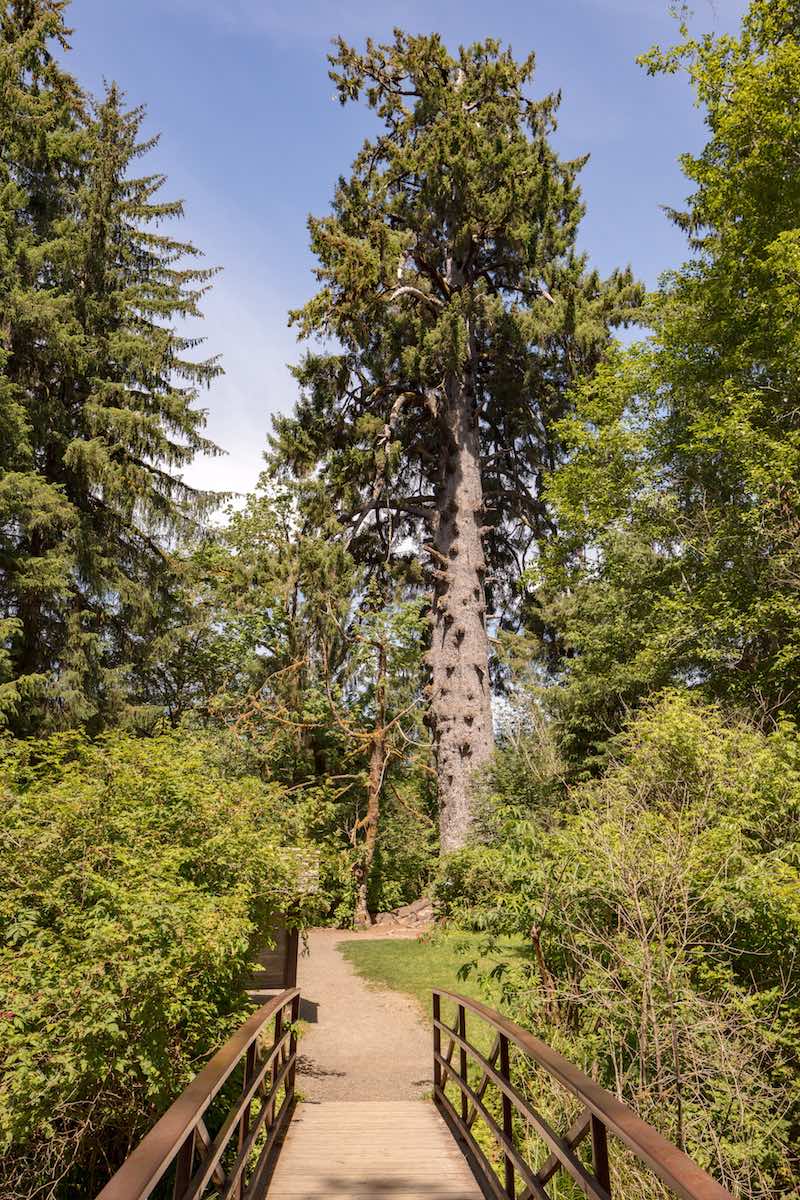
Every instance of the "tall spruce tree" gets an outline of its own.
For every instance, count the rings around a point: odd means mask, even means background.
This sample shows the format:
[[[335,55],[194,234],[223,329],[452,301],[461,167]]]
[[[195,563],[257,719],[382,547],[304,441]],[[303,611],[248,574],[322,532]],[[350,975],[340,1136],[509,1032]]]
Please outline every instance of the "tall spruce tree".
[[[88,107],[71,77],[55,65],[48,48],[53,39],[66,46],[62,3],[49,0],[16,0],[5,6],[2,27],[3,98],[0,161],[4,185],[0,219],[7,234],[0,325],[4,332],[3,400],[19,435],[0,488],[3,570],[0,598],[5,638],[5,708],[14,727],[25,732],[42,723],[102,722],[125,707],[128,675],[148,638],[154,596],[173,581],[164,542],[191,524],[213,501],[182,484],[179,471],[198,452],[216,449],[200,435],[205,415],[196,406],[197,390],[219,371],[214,360],[190,361],[195,342],[175,330],[177,321],[198,315],[198,301],[212,272],[182,265],[198,251],[158,229],[159,223],[182,216],[182,203],[160,201],[161,175],[133,175],[133,165],[156,141],[141,139],[142,110],[125,111],[115,86],[100,105]],[[34,689],[36,706],[24,702]]]
[[[349,532],[350,550],[359,561],[384,565],[398,543],[425,549],[424,579],[431,586],[430,713],[439,782],[441,847],[445,852],[463,844],[470,832],[472,776],[493,750],[487,610],[512,583],[531,544],[548,533],[548,520],[540,492],[541,476],[559,457],[552,424],[566,411],[568,389],[576,378],[592,370],[609,340],[609,329],[631,317],[640,295],[627,271],[602,282],[574,247],[582,210],[576,178],[583,161],[561,162],[549,144],[559,97],[531,101],[523,94],[533,74],[533,57],[519,63],[494,40],[449,55],[438,35],[413,37],[397,31],[391,45],[368,43],[362,55],[339,39],[329,62],[342,104],[362,96],[384,125],[380,135],[364,144],[349,179],[340,179],[329,216],[309,220],[321,290],[294,318],[303,337],[329,337],[338,342],[336,353],[310,352],[295,372],[302,393],[293,416],[277,419],[272,451],[275,470],[318,476]]]

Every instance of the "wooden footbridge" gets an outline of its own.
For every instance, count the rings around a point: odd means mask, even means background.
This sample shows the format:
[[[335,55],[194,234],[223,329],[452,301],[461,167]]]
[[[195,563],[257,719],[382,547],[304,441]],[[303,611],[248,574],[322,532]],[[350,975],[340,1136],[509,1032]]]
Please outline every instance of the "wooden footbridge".
[[[599,1200],[637,1195],[635,1179],[645,1171],[661,1183],[660,1193],[690,1200],[731,1200],[730,1194],[676,1147],[560,1055],[520,1027],[480,1003],[447,991],[432,991],[433,1101],[297,1103],[295,1089],[300,989],[286,989],[256,1011],[211,1060],[141,1142],[102,1191],[97,1200],[264,1200],[391,1198],[409,1200],[551,1200],[550,1181],[566,1176],[570,1184],[558,1195]],[[567,1130],[559,1133],[531,1103],[523,1083],[533,1072],[553,1086],[575,1116]],[[495,1042],[487,1058],[468,1038],[468,1022],[488,1027]]]

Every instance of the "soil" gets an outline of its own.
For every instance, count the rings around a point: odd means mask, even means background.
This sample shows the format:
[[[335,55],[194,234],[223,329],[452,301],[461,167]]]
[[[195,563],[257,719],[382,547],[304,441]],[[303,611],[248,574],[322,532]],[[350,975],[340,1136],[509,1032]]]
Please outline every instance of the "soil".
[[[371,987],[358,976],[336,947],[344,941],[392,937],[416,937],[415,931],[380,927],[361,932],[322,929],[309,931],[307,955],[301,952],[298,968],[298,983],[302,990],[303,1035],[298,1046],[298,1091],[306,1102],[341,1101],[403,1101],[424,1099],[432,1090],[432,1033],[423,1021],[416,1003],[409,997]]]

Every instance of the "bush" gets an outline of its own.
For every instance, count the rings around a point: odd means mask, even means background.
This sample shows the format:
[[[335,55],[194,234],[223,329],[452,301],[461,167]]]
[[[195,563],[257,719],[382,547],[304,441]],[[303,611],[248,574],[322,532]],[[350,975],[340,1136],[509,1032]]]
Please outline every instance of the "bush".
[[[264,942],[270,916],[296,894],[295,867],[274,834],[282,790],[230,769],[227,749],[208,736],[174,733],[142,741],[116,733],[95,745],[73,733],[38,742],[4,742],[0,751],[0,787],[4,814],[0,836],[0,989],[4,998],[0,1018],[0,1193],[4,1198],[92,1196],[150,1124],[246,1013],[243,985],[256,944]]]
[[[451,917],[494,934],[522,933],[532,950],[528,963],[509,963],[503,972],[505,1001],[518,1018],[615,1092],[739,1196],[752,1198],[789,1192],[797,1163],[800,979],[795,964],[800,925],[800,750],[795,729],[788,726],[769,734],[677,694],[668,694],[642,711],[612,745],[609,764],[601,778],[565,790],[555,808],[521,814],[514,798],[495,793],[492,844],[468,849],[447,864],[446,902]],[[628,1165],[618,1164],[620,1192],[638,1197],[661,1195]]]

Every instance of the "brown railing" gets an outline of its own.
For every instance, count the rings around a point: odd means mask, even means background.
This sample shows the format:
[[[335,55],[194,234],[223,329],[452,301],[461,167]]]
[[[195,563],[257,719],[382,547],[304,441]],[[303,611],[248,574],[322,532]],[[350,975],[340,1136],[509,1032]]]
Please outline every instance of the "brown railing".
[[[618,1138],[672,1193],[686,1200],[731,1200],[730,1194],[687,1156],[634,1114],[630,1109],[552,1049],[513,1022],[474,1000],[443,990],[433,990],[434,1100],[456,1136],[462,1140],[487,1194],[499,1200],[550,1200],[544,1186],[562,1169],[590,1200],[609,1200],[612,1191],[607,1135]],[[582,1105],[582,1112],[563,1135],[558,1134],[512,1082],[510,1063],[511,1047],[544,1070]],[[495,1031],[494,1047],[487,1060],[467,1039],[466,1011],[476,1015]],[[538,1169],[532,1169],[518,1147],[516,1131],[536,1134],[545,1144],[550,1155]],[[502,1159],[503,1183],[473,1135],[473,1125],[479,1116],[494,1139]],[[455,1005],[456,1019],[453,1028],[441,1020],[441,999]],[[587,1137],[591,1139],[591,1169],[582,1163],[575,1151]],[[484,1102],[491,1086],[501,1102],[494,1117]],[[455,1085],[458,1110],[445,1093],[448,1081]],[[479,1068],[469,1081],[469,1060]],[[446,1052],[442,1054],[442,1034],[450,1041]],[[517,1177],[523,1189],[517,1194]],[[457,1066],[453,1063],[457,1048]]]
[[[248,1200],[262,1193],[282,1130],[290,1117],[293,1104],[296,1064],[296,1025],[299,1009],[299,988],[284,991],[257,1010],[221,1048],[151,1130],[99,1194],[97,1200],[146,1200],[161,1183],[159,1194],[164,1195],[172,1171],[172,1200],[198,1200],[212,1184],[219,1200]],[[239,1066],[243,1066],[241,1089],[232,1108],[212,1137],[203,1118],[212,1102]],[[271,1042],[264,1048],[261,1037],[271,1021],[275,1021]]]

